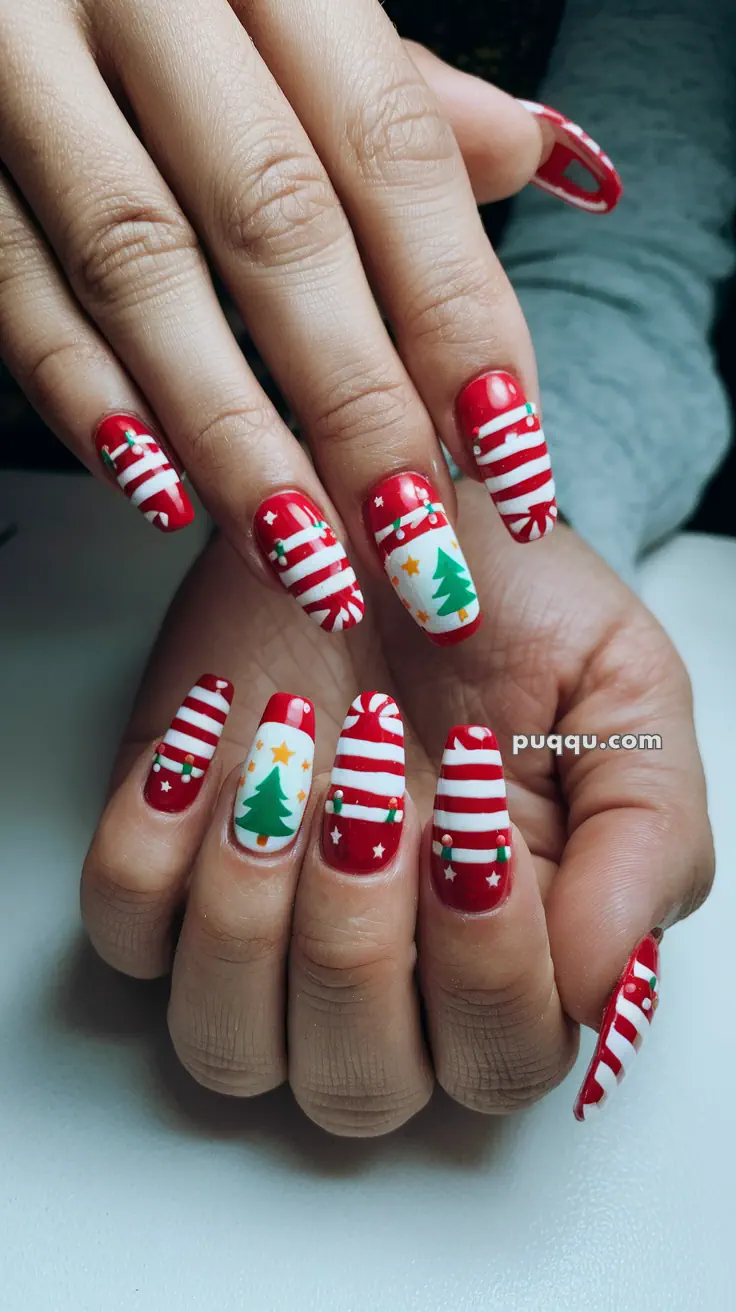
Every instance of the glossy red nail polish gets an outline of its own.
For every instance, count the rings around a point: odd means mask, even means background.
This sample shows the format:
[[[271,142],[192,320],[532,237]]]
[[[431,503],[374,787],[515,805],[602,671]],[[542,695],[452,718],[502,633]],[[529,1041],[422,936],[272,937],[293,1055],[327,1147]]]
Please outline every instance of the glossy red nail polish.
[[[201,789],[203,779],[215,752],[230,710],[234,689],[229,681],[206,673],[189,692],[162,741],[157,746],[151,768],[144,789],[144,798],[153,809],[163,812],[182,812],[193,802]]]
[[[405,767],[403,724],[396,702],[380,692],[366,692],[355,699],[345,720],[337,747],[323,818],[322,849],[326,862],[340,871],[357,875],[369,875],[381,870],[393,860],[400,842],[404,815]]]
[[[476,589],[453,527],[434,487],[426,477],[415,473],[401,473],[384,480],[373,489],[364,503],[364,519],[378,549],[384,568],[397,595],[414,620],[436,645],[448,645],[463,641],[477,631],[482,619]]]
[[[631,956],[605,1010],[594,1054],[574,1106],[576,1120],[582,1121],[601,1110],[624,1076],[646,1036],[658,1003],[659,975],[659,947],[655,934],[651,933],[642,940]]]
[[[468,913],[489,912],[505,901],[511,891],[512,869],[511,834],[501,756],[494,733],[484,726],[461,725],[449,730],[434,803],[431,870],[434,887],[441,901],[451,908]]]
[[[614,209],[621,197],[623,190],[621,180],[611,160],[593,140],[576,124],[552,108],[522,99],[521,104],[531,113],[550,124],[555,134],[556,142],[551,154],[532,180],[534,185],[575,207],[593,213],[607,213]],[[590,176],[591,186],[585,187],[566,174],[573,160],[583,165]]]
[[[273,494],[261,503],[254,517],[254,534],[262,555],[281,583],[313,621],[326,631],[337,632],[352,628],[362,620],[365,608],[363,596],[345,551],[334,532],[314,503],[301,491],[286,491]]]
[[[138,508],[146,519],[162,532],[174,532],[191,523],[194,518],[194,509],[184,488],[179,474],[143,423],[134,417],[125,415],[113,415],[102,421],[95,436],[95,445],[105,467],[109,471],[132,504]]]
[[[518,542],[528,542],[542,537],[551,531],[557,520],[555,489],[548,449],[535,405],[527,400],[519,384],[512,375],[504,371],[491,371],[471,381],[459,395],[456,405],[457,418],[462,435],[471,447],[476,466],[508,531]]]

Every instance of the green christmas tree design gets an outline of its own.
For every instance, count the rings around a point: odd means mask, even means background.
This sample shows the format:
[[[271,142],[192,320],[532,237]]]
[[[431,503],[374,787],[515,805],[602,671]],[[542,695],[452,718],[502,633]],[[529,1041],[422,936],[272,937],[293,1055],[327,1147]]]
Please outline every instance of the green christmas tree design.
[[[440,581],[437,591],[433,596],[433,600],[443,599],[443,603],[437,612],[439,616],[445,616],[459,611],[461,618],[465,618],[464,612],[466,607],[470,605],[477,599],[466,570],[441,548],[439,548],[436,569],[432,579]]]
[[[249,813],[240,817],[235,823],[239,826],[258,835],[257,845],[265,847],[268,837],[280,837],[292,835],[295,830],[286,826],[283,822],[284,817],[291,816],[292,812],[284,803],[288,800],[282,789],[279,766],[275,766],[256,788],[254,795],[243,803]]]

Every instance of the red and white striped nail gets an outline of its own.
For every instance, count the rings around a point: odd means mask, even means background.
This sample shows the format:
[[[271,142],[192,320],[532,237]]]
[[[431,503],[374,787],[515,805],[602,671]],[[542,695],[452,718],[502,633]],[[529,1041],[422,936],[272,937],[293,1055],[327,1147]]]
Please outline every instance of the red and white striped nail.
[[[162,741],[156,746],[154,758],[144,789],[145,800],[157,811],[174,813],[183,811],[194,801],[201,788],[203,779],[214,755],[231,707],[234,689],[232,683],[211,674],[204,674],[189,692]]]
[[[511,834],[502,764],[495,735],[485,726],[461,725],[449,730],[435,797],[432,834],[432,876],[434,887],[441,901],[451,908],[468,913],[488,913],[505,901],[511,890],[512,868]]]
[[[548,159],[541,165],[532,181],[535,186],[561,199],[572,206],[591,213],[606,213],[612,211],[620,200],[623,190],[622,182],[610,158],[579,126],[554,109],[534,102],[519,100],[523,107],[549,125],[555,136],[555,145]],[[573,162],[583,166],[590,178],[590,185],[586,187],[569,175],[568,170]]]
[[[384,480],[371,491],[364,504],[364,518],[377,546],[385,570],[397,595],[413,618],[436,645],[448,645],[460,642],[475,633],[483,619],[474,583],[453,527],[435,489],[427,478],[417,473],[400,473]]]
[[[281,583],[316,624],[326,631],[337,632],[352,628],[362,620],[365,607],[363,596],[345,551],[333,530],[314,503],[301,491],[286,491],[271,495],[261,503],[254,517],[255,538],[263,556]]]
[[[574,1105],[574,1114],[577,1120],[584,1121],[602,1109],[623,1078],[646,1036],[658,1003],[659,975],[659,945],[653,932],[645,937],[632,954],[605,1010],[594,1054]]]
[[[112,415],[102,421],[95,435],[95,445],[105,467],[109,471],[132,504],[139,508],[144,517],[161,532],[173,532],[186,526],[194,520],[194,509],[184,488],[179,474],[160,447],[157,440],[140,420],[128,415]]]
[[[322,844],[323,856],[329,865],[349,874],[370,875],[392,862],[400,843],[404,814],[405,773],[404,730],[399,710],[393,699],[379,692],[366,692],[355,699],[345,720],[337,747],[323,818]]]
[[[491,371],[471,381],[459,395],[456,407],[459,426],[463,436],[471,444],[476,466],[507,529],[517,541],[526,542],[541,538],[551,531],[557,520],[556,494],[547,445],[534,403],[528,401],[518,382],[506,371]]]

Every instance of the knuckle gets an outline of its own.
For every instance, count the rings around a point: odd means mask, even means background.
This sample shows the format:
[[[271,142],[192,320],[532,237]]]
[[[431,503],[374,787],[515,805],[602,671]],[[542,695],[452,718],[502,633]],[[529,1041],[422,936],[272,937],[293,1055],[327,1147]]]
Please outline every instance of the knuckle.
[[[70,377],[81,380],[92,376],[108,363],[108,356],[103,346],[88,338],[73,337],[58,340],[41,348],[33,357],[29,358],[22,375],[23,385],[35,394],[41,406],[53,412],[61,408],[64,400],[68,395]]]
[[[267,268],[285,265],[317,255],[329,248],[347,229],[340,207],[325,171],[316,156],[288,144],[281,144],[264,130],[260,140],[243,153],[249,164],[224,182],[219,203],[219,227],[227,252]]]
[[[199,961],[239,967],[257,967],[271,962],[285,953],[285,929],[276,925],[260,925],[258,933],[239,931],[237,927],[227,924],[209,914],[197,916],[196,928],[193,932],[196,937],[196,954]]]
[[[336,1136],[360,1138],[378,1137],[396,1130],[420,1111],[429,1101],[431,1089],[404,1088],[361,1090],[337,1089],[317,1080],[295,1092],[295,1096],[306,1115],[321,1128]]]
[[[85,863],[82,876],[81,901],[82,919],[93,946],[100,957],[118,971],[140,978],[152,978],[166,972],[169,961],[170,933],[177,902],[177,892],[169,885],[164,887],[145,884],[134,873],[125,871],[102,857]]]
[[[191,276],[193,268],[202,265],[196,234],[181,212],[173,204],[136,202],[124,197],[109,197],[91,214],[88,207],[81,207],[73,228],[66,236],[70,277],[83,299],[95,304],[137,305],[160,290],[163,283],[169,286]]]
[[[192,417],[187,435],[188,467],[205,469],[210,477],[218,476],[219,485],[230,490],[231,512],[238,524],[248,527],[246,500],[243,496],[243,469],[247,468],[246,451],[259,449],[276,427],[276,414],[264,398],[262,402],[236,402],[218,407],[216,411]]]
[[[388,369],[369,365],[359,376],[350,373],[334,380],[326,394],[322,406],[317,409],[311,428],[326,442],[356,441],[385,450],[385,433],[406,430],[415,404],[409,388],[405,380],[392,377]]]
[[[448,255],[435,261],[430,268],[423,265],[421,280],[408,294],[402,322],[403,330],[417,342],[445,347],[450,343],[455,349],[472,345],[475,351],[486,349],[489,359],[498,354],[503,344],[488,334],[488,326],[494,323],[494,315],[507,289],[503,285],[503,274],[496,278],[488,268],[462,256]]]
[[[241,1016],[220,1006],[211,1006],[201,1003],[188,1011],[187,1027],[180,1027],[169,1012],[169,1032],[179,1061],[197,1083],[215,1092],[238,1097],[253,1097],[278,1087],[286,1078],[285,1058],[264,1050]]]
[[[458,153],[455,139],[449,124],[442,115],[430,90],[421,79],[403,70],[391,80],[363,94],[347,124],[347,146],[361,173],[370,180],[415,186],[418,182],[425,188],[430,180],[433,186],[453,175],[458,167]],[[429,174],[427,165],[435,167]]]

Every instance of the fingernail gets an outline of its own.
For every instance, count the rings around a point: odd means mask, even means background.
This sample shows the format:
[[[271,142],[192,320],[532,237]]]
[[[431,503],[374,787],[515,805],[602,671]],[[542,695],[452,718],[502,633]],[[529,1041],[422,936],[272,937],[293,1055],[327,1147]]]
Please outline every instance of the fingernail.
[[[154,438],[141,421],[131,416],[114,414],[102,421],[95,435],[95,446],[105,468],[109,471],[132,504],[138,508],[147,520],[162,532],[174,532],[191,523],[194,518],[194,510],[177,471]]]
[[[519,100],[525,109],[550,125],[554,133],[556,143],[549,157],[540,167],[532,181],[534,185],[579,209],[594,213],[606,213],[614,209],[621,197],[623,189],[621,180],[611,160],[593,140],[576,124],[554,109],[534,102]],[[573,160],[587,169],[592,185],[587,188],[566,173]]]
[[[384,480],[371,491],[364,504],[364,518],[377,546],[385,570],[398,596],[415,621],[436,645],[450,645],[464,640],[479,629],[482,617],[474,583],[455,533],[436,491],[427,478],[415,473],[402,473]]]
[[[345,720],[338,744],[324,811],[322,837],[323,857],[330,866],[347,873],[369,876],[392,862],[400,843],[404,814],[405,775],[404,732],[399,709],[391,698],[379,692],[366,692],[355,699]]]
[[[463,437],[471,444],[476,466],[508,531],[520,543],[542,538],[553,529],[557,517],[554,482],[548,450],[535,405],[527,400],[519,384],[512,375],[504,371],[492,371],[472,380],[459,395],[457,402],[458,421]]]
[[[314,707],[309,700],[286,693],[276,693],[268,702],[245,761],[234,803],[233,825],[236,842],[253,853],[270,854],[282,850],[293,842],[301,826],[311,787],[314,755],[315,727]]]
[[[491,911],[505,901],[511,890],[512,868],[511,834],[501,756],[495,736],[489,728],[473,725],[459,725],[449,731],[435,797],[432,834],[432,877],[436,893],[445,905],[465,913],[481,913]]]
[[[144,788],[144,799],[157,811],[174,813],[184,811],[196,799],[222,733],[230,710],[234,689],[230,681],[205,673],[191,690],[178,711],[168,731],[155,750],[154,760]]]
[[[659,947],[654,932],[645,937],[632,954],[605,1010],[594,1054],[574,1105],[574,1115],[578,1121],[586,1120],[595,1112],[601,1110],[623,1078],[637,1053],[652,1021],[658,1002],[659,972]]]
[[[361,621],[365,609],[363,596],[347,556],[335,533],[314,503],[301,491],[287,491],[274,494],[262,502],[254,516],[254,534],[262,555],[282,584],[314,622],[327,631],[336,632],[352,628]]]

